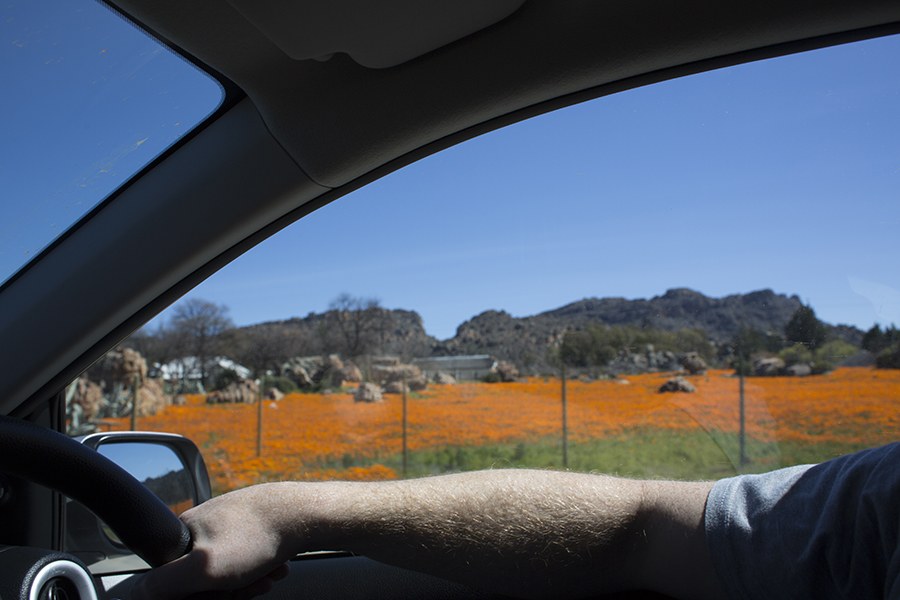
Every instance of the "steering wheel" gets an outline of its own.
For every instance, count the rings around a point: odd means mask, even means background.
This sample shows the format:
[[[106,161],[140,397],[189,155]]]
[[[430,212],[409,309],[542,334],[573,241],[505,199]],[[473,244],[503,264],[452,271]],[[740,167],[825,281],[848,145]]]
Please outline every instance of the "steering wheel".
[[[160,499],[126,471],[99,453],[58,432],[10,417],[0,416],[0,471],[46,486],[82,503],[106,523],[132,551],[152,566],[160,566],[187,553],[192,545],[188,528]]]

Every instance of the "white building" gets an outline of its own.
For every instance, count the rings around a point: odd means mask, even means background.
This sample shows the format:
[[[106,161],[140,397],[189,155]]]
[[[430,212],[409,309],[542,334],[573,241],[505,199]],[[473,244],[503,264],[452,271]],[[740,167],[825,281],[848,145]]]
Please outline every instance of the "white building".
[[[428,379],[432,379],[437,372],[443,372],[451,375],[458,380],[477,380],[481,379],[496,368],[497,361],[489,355],[465,355],[463,356],[455,356],[420,358],[414,359],[413,363],[421,369]]]

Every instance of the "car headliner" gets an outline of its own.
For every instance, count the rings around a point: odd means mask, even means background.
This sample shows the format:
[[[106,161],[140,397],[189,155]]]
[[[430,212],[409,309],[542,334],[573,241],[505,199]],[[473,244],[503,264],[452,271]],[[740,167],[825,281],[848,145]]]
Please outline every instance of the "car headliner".
[[[292,59],[229,3],[200,0],[118,0],[115,5],[162,39],[233,82],[227,103],[208,123],[149,166],[0,288],[0,365],[0,412],[21,416],[59,390],[100,355],[220,267],[265,238],[318,207],[415,160],[479,134],[569,104],[693,72],[900,31],[900,4],[891,0],[792,2],[529,0],[508,18],[397,66],[380,69],[366,68],[341,53],[326,61]],[[313,15],[297,32],[321,26]]]

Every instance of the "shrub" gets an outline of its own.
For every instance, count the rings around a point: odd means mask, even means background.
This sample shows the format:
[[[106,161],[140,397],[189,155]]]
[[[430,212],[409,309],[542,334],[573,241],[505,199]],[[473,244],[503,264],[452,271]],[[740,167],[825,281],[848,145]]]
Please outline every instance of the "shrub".
[[[848,342],[841,340],[833,340],[826,343],[814,352],[814,360],[826,362],[832,365],[837,365],[856,354],[860,350],[856,346]]]
[[[745,357],[742,361],[741,356],[732,356],[728,366],[734,369],[734,375],[753,376],[753,360]]]
[[[784,361],[787,366],[806,363],[807,364],[812,363],[814,358],[812,353],[803,343],[797,343],[782,350],[778,355]]]
[[[896,344],[900,343],[900,331],[893,325],[883,330],[877,323],[869,330],[864,335],[861,342],[862,348],[876,355],[880,354],[883,351],[889,349]]]
[[[825,343],[827,335],[827,329],[824,324],[816,317],[814,310],[810,307],[804,305],[797,309],[785,327],[785,339],[790,342],[802,343],[807,347],[814,350],[820,347]]]
[[[284,376],[279,376],[267,375],[262,379],[261,388],[263,391],[274,388],[285,394],[293,392],[297,390],[297,388],[293,381],[289,378]]]
[[[241,378],[234,369],[226,368],[215,373],[212,379],[210,387],[211,390],[222,390],[232,383],[239,382]]]
[[[900,369],[900,342],[880,352],[876,358],[876,367],[884,369]]]

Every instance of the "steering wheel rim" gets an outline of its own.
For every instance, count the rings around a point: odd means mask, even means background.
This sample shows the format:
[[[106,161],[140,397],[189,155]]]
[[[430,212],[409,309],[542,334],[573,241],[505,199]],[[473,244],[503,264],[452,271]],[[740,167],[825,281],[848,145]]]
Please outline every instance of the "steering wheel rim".
[[[58,432],[21,420],[0,415],[0,471],[19,477],[58,491],[86,506],[107,524],[127,547],[152,566],[161,566],[187,553],[191,546],[191,535],[185,524],[154,494],[126,471],[99,453]]]

